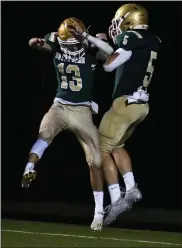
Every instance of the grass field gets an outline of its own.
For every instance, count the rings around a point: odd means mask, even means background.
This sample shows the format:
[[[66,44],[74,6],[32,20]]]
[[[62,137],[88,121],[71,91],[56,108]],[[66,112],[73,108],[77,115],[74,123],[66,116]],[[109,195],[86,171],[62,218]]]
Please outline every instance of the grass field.
[[[151,231],[129,230],[123,229],[105,228],[101,233],[95,233],[90,230],[88,226],[82,226],[62,224],[37,222],[21,221],[3,219],[1,229],[2,227],[1,241],[2,239],[2,247],[53,247],[112,247],[178,247],[182,247],[182,237],[180,233],[159,232]]]

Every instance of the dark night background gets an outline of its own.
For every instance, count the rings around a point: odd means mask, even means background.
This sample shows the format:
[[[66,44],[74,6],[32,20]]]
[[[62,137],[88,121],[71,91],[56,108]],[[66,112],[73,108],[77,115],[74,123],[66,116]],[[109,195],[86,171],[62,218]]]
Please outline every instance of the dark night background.
[[[65,18],[73,16],[82,20],[87,26],[92,25],[89,32],[93,35],[99,32],[107,32],[110,22],[116,11],[124,2],[2,2],[2,9],[2,146],[2,202],[34,202],[65,202],[70,204],[93,205],[93,198],[89,180],[89,172],[82,149],[74,136],[69,133],[62,133],[56,137],[53,143],[46,151],[37,168],[39,176],[30,189],[26,190],[21,188],[21,178],[27,159],[28,152],[36,139],[41,119],[51,105],[56,91],[57,84],[51,56],[31,50],[28,46],[28,40],[32,37],[42,37],[52,31],[57,31],[58,27]],[[135,209],[163,209],[171,211],[181,211],[181,96],[181,29],[180,24],[181,2],[139,2],[148,9],[150,18],[150,25],[152,32],[159,36],[162,41],[156,69],[150,90],[151,94],[150,103],[150,113],[146,120],[139,126],[126,145],[131,155],[136,179],[144,197],[141,203],[137,205]],[[109,108],[114,79],[114,74],[104,72],[100,67],[96,79],[95,99],[100,105],[100,114],[94,117],[94,121],[98,125],[104,112]],[[12,214],[3,209],[4,216]],[[36,218],[33,214],[30,218]],[[54,215],[53,211],[50,215]]]

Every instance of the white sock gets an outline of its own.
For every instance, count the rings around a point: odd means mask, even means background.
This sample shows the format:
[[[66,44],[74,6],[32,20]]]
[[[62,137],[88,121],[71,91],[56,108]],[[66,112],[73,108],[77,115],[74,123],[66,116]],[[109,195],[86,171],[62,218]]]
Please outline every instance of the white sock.
[[[30,153],[34,153],[38,155],[37,156],[39,157],[39,160],[42,156],[45,150],[48,146],[48,143],[41,139],[38,139],[34,144],[32,148],[31,149]]]
[[[34,168],[34,164],[30,162],[29,161],[26,165],[24,173],[25,174],[31,170],[35,169]]]
[[[103,191],[98,191],[100,192],[95,191],[93,192],[95,203],[95,216],[93,216],[97,218],[103,217],[103,201],[104,195]]]
[[[113,184],[109,186],[108,187],[108,188],[111,200],[111,204],[115,203],[117,201],[121,194],[120,189],[120,188],[119,184]]]
[[[134,186],[135,184],[133,172],[128,172],[124,174],[123,177],[125,184],[126,188],[126,192],[127,191],[131,190]]]

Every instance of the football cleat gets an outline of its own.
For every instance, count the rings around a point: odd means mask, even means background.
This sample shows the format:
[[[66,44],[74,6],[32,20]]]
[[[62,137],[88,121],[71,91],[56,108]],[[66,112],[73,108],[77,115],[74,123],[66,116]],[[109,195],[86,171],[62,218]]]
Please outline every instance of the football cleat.
[[[104,213],[99,215],[101,216],[99,217],[94,217],[94,219],[91,224],[90,229],[91,227],[91,230],[96,232],[97,231],[102,231],[103,225],[103,221]]]
[[[135,185],[131,190],[127,191],[125,196],[123,200],[123,201],[127,201],[126,202],[128,206],[127,205],[127,210],[131,209],[133,205],[133,204],[138,202],[142,199],[142,195],[140,191],[137,187],[137,185]]]
[[[35,180],[35,179],[37,175],[36,171],[33,169],[25,171],[22,178],[22,182],[21,183],[23,188],[29,188],[30,185],[33,180]]]
[[[125,198],[124,196],[123,200],[121,196],[115,203],[111,205],[106,208],[106,212],[108,213],[104,221],[103,225],[106,226],[110,224],[122,213],[131,209],[134,203],[135,203],[141,200],[142,199],[142,195],[137,186],[134,186],[130,191],[126,191]]]
[[[120,213],[121,209],[121,205],[123,200],[121,197],[121,195],[116,202],[111,205],[110,205],[105,208],[105,211],[107,214],[104,220],[103,225],[106,226],[107,226],[113,222],[121,212]],[[125,204],[124,207],[126,207]]]

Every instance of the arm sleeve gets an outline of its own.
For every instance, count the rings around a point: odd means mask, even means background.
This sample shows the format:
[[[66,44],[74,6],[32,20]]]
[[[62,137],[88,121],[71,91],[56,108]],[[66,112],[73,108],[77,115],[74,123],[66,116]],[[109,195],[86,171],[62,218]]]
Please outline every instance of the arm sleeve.
[[[115,53],[118,53],[118,55],[110,64],[106,65],[104,64],[103,66],[105,71],[110,72],[114,70],[118,67],[123,64],[127,61],[129,60],[132,55],[132,51],[130,49],[129,51],[122,49],[124,48],[121,48],[117,49]],[[115,54],[111,55],[111,56],[115,56],[113,55]]]
[[[113,49],[109,44],[102,40],[98,38],[94,37],[90,35],[87,35],[85,31],[83,34],[83,37],[87,37],[87,39],[88,41],[99,49],[103,51],[104,52],[109,55],[113,53],[114,50]]]
[[[96,56],[96,59],[101,60],[102,60],[102,61],[106,59],[109,54],[104,51],[102,50],[104,49],[100,49],[93,44],[89,42],[89,50],[92,55]],[[100,41],[102,41],[107,44],[112,48],[112,51],[114,51],[112,47],[110,45],[108,41],[108,40],[103,39]]]

